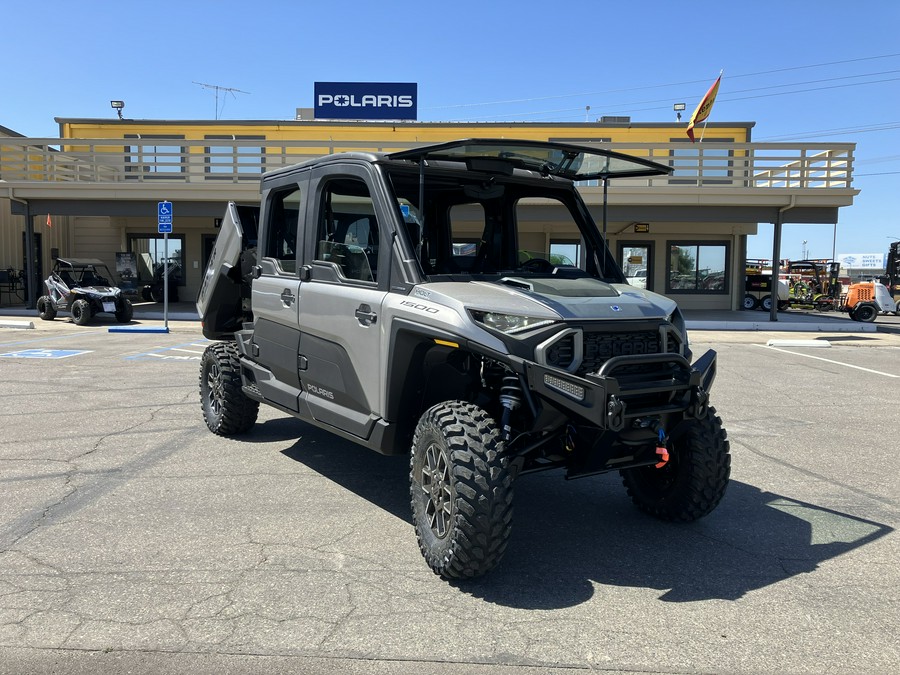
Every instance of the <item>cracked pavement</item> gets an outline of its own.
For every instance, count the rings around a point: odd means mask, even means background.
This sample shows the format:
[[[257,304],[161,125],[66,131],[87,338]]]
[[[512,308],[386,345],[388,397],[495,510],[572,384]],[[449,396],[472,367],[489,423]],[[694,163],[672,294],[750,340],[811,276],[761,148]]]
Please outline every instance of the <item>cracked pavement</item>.
[[[633,509],[616,475],[566,482],[556,472],[523,477],[516,485],[513,538],[498,570],[476,583],[449,584],[434,576],[421,559],[409,515],[406,457],[383,457],[263,406],[258,424],[248,436],[228,440],[209,434],[201,418],[196,382],[203,339],[194,323],[177,324],[170,334],[126,336],[54,322],[53,326],[0,332],[0,353],[35,347],[89,350],[64,360],[0,358],[0,566],[0,672],[178,672],[453,673],[686,672],[893,672],[899,667],[900,568],[896,565],[900,495],[896,380],[754,348],[748,336],[694,335],[695,353],[710,345],[721,353],[713,400],[731,437],[734,478],[722,505],[709,517],[687,527],[656,522]],[[883,336],[877,344],[842,344],[826,356],[900,376],[900,336]],[[175,347],[178,359],[135,357]]]

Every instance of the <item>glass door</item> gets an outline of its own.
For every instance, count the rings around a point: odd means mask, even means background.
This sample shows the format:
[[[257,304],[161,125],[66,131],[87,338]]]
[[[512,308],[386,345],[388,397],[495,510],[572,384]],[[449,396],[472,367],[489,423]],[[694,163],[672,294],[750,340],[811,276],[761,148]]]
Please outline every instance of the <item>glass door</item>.
[[[626,277],[627,282],[635,287],[653,290],[653,242],[618,242],[618,261]]]

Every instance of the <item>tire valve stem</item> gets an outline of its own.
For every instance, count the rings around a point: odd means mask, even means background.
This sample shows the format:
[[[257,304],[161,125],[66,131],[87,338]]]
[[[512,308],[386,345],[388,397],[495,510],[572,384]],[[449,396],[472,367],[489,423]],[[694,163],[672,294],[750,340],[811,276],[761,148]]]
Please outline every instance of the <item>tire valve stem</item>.
[[[668,439],[663,429],[659,427],[658,432],[658,438],[656,450],[656,454],[661,458],[659,462],[655,464],[655,468],[662,468],[667,464],[670,458],[667,446]]]

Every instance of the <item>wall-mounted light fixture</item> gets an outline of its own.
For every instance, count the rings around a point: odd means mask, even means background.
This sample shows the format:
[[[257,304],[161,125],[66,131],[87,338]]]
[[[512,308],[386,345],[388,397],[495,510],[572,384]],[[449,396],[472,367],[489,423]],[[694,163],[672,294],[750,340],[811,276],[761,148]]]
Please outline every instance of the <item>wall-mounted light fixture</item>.
[[[125,106],[125,102],[121,100],[111,100],[110,103],[111,107],[117,111],[118,117],[119,119],[123,119],[122,111]]]

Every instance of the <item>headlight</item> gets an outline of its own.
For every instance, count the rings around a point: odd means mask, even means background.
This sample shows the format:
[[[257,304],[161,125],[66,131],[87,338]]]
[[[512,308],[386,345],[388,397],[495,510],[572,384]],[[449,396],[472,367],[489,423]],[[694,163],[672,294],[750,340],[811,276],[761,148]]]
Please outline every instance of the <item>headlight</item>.
[[[472,310],[471,313],[475,321],[493,330],[509,335],[513,335],[537,328],[551,325],[558,322],[554,319],[506,314]]]

